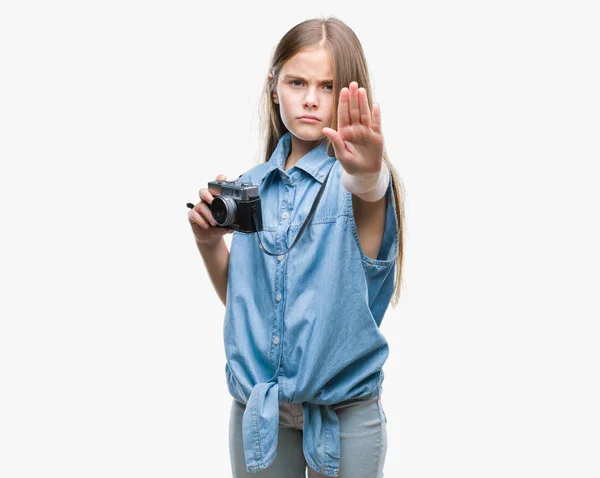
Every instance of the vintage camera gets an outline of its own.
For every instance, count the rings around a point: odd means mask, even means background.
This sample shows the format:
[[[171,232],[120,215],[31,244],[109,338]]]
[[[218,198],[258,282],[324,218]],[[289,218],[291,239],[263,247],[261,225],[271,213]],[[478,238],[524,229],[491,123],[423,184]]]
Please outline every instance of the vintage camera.
[[[231,181],[212,181],[208,183],[208,189],[213,196],[213,203],[208,205],[217,225],[213,227],[223,227],[228,229],[246,233],[258,232],[263,230],[262,220],[261,203],[258,193],[258,186],[250,183]],[[253,217],[256,216],[256,224]]]

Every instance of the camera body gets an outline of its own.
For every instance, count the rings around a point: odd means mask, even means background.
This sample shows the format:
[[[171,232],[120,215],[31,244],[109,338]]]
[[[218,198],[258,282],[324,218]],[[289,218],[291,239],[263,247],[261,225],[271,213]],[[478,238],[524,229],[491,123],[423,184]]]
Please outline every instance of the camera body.
[[[208,183],[208,189],[213,196],[213,202],[208,206],[217,225],[213,227],[223,227],[228,229],[246,233],[258,232],[263,230],[261,205],[260,198],[258,194],[258,186],[250,183],[231,181],[212,181]],[[253,217],[255,211],[256,213],[257,223],[256,225]]]

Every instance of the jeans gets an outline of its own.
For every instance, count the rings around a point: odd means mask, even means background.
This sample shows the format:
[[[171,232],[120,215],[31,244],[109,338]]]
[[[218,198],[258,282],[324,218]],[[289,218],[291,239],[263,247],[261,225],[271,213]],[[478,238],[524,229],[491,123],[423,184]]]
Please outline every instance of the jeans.
[[[340,429],[340,465],[338,478],[383,478],[383,468],[387,450],[387,420],[381,402],[381,396],[365,400],[353,400],[333,407],[338,417]],[[308,468],[308,478],[330,478],[311,468],[305,461],[302,449],[303,411],[301,404],[279,402],[280,410],[277,455],[274,462],[267,468],[256,473],[246,472],[242,433],[242,417],[246,405],[233,398],[230,417],[229,432],[230,455],[233,478],[306,478]]]

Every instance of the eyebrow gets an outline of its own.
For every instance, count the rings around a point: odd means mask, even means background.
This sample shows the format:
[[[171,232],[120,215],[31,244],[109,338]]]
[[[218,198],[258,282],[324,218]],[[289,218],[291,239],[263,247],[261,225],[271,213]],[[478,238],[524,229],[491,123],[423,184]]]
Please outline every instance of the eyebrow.
[[[284,76],[284,80],[293,79],[298,79],[306,81],[306,79],[296,74],[287,74]],[[328,78],[329,79],[325,79],[319,81],[322,83],[333,83],[333,80]]]

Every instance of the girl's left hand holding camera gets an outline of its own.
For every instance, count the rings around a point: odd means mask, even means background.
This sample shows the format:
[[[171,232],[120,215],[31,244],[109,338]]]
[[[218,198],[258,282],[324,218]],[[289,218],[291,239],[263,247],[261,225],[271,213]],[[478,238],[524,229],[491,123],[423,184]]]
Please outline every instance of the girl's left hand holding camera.
[[[214,245],[226,234],[232,234],[233,230],[223,227],[210,227],[217,225],[207,204],[212,204],[213,197],[206,187],[199,190],[201,201],[194,206],[188,213],[188,218],[197,243],[204,245]],[[226,175],[218,175],[216,179],[220,181],[226,181]]]

